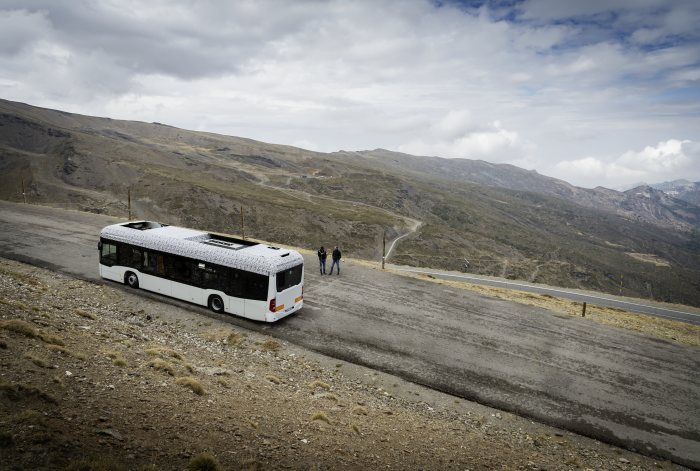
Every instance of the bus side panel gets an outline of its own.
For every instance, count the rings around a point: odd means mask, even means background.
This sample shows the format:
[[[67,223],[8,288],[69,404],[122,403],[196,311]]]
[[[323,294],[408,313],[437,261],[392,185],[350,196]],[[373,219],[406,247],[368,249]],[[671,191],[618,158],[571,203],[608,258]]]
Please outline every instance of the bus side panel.
[[[223,296],[224,301],[226,304],[225,312],[239,316],[245,316],[245,306],[246,300],[237,297],[229,296]]]
[[[171,296],[186,301],[202,305],[206,303],[206,299],[203,300],[204,290],[201,288],[173,281],[171,283]]]
[[[138,272],[135,270],[131,270],[137,273],[138,278],[139,276],[139,284],[140,288],[158,293],[163,294],[170,296],[172,291],[171,286],[174,283],[171,281],[166,279],[143,273]]]
[[[246,299],[245,302],[245,313],[244,317],[255,320],[262,321],[267,321],[267,315],[269,312],[269,302],[265,301],[260,301],[256,300]]]
[[[124,282],[124,275],[125,271],[124,267],[116,266],[116,265],[111,267],[104,265],[100,264],[99,268],[100,270],[100,276],[106,279],[122,283]]]

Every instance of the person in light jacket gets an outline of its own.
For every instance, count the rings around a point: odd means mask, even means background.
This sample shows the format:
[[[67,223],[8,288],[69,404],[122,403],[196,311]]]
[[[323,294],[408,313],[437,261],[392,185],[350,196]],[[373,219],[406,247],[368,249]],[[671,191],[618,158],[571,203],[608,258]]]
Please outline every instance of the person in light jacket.
[[[337,275],[341,274],[340,273],[340,262],[342,255],[340,251],[336,245],[332,253],[332,264],[330,269],[330,273],[332,276],[333,271],[333,267],[337,266]]]

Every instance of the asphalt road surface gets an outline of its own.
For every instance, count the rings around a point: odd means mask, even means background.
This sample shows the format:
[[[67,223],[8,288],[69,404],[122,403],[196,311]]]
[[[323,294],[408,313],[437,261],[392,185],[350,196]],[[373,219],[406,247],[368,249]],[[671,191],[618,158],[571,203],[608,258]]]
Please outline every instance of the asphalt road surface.
[[[645,453],[667,458],[700,469],[700,350],[601,325],[586,319],[557,315],[550,312],[420,280],[403,277],[345,262],[340,275],[319,276],[315,256],[307,258],[304,309],[272,326],[229,316],[229,323],[264,332],[333,357],[383,370],[420,384]],[[100,228],[115,221],[108,217],[28,205],[0,202],[0,255],[98,282],[96,245]],[[206,309],[142,291],[143,296],[205,313]]]
[[[468,274],[463,274],[392,265],[393,269],[415,273],[428,274],[435,277],[450,280],[463,281],[476,284],[507,288],[523,291],[542,294],[548,294],[562,298],[600,306],[620,308],[631,311],[685,322],[700,326],[700,314],[688,310],[664,308],[651,303],[645,303],[643,299],[631,301],[604,295],[596,295],[569,289],[551,287],[527,282],[506,280],[483,276]]]

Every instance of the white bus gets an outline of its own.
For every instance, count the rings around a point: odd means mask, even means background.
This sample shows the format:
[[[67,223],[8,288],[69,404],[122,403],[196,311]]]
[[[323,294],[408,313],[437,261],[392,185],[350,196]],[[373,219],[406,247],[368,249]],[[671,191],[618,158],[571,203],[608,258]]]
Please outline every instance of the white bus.
[[[205,306],[216,312],[225,312],[259,321],[274,322],[299,310],[303,305],[303,258],[298,252],[243,240],[149,221],[137,221],[106,226],[101,232],[99,246],[100,261],[99,265],[100,275],[104,278]]]

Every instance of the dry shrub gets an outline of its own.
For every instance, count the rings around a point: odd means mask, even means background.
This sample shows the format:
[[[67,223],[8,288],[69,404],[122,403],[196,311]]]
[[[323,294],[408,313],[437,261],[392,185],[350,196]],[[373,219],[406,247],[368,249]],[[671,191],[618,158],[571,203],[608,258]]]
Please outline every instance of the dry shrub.
[[[245,340],[245,336],[237,332],[233,331],[231,331],[231,332],[226,338],[224,342],[227,345],[231,346],[240,347],[243,343]]]
[[[358,435],[361,435],[360,429],[358,425],[356,424],[352,424],[351,426],[353,431]]]
[[[0,349],[8,349],[8,345],[5,340],[0,340]]]
[[[191,459],[187,466],[187,471],[219,471],[222,469],[214,456],[208,452],[204,452],[196,456]]]
[[[178,360],[182,360],[183,359],[182,355],[175,351],[169,348],[165,347],[152,347],[145,350],[145,353],[149,355],[155,356],[170,357],[174,358]]]
[[[25,358],[29,360],[37,366],[41,368],[50,368],[51,366],[45,359],[29,354],[25,354]]]
[[[37,338],[46,343],[64,346],[63,340],[56,336],[44,332],[34,327],[27,322],[19,319],[12,319],[8,320],[0,321],[0,328],[31,338]]]
[[[78,353],[59,345],[48,345],[47,348],[52,351],[69,356],[76,358],[80,360],[85,360],[86,356],[81,353]]]
[[[326,390],[330,390],[330,385],[317,379],[307,385],[310,389],[315,390],[318,388]]]
[[[359,415],[368,415],[368,411],[366,407],[357,405],[359,406],[356,406],[352,409],[352,413]]]
[[[29,386],[17,383],[17,384],[0,383],[0,392],[12,401],[19,401],[25,399],[39,399],[49,403],[56,404],[58,403],[54,397],[34,387]]]
[[[321,397],[332,401],[337,403],[338,401],[339,403],[339,398],[334,394],[333,393],[329,393],[321,396]]]
[[[158,358],[148,362],[147,366],[151,367],[157,370],[163,371],[167,373],[172,376],[174,376],[175,372],[172,366],[161,358]]]
[[[217,381],[218,384],[227,389],[231,388],[227,381],[223,378],[218,378]]]
[[[88,312],[81,309],[75,309],[74,313],[82,317],[92,320],[96,320],[98,318],[93,314]]]
[[[114,351],[107,351],[103,352],[106,356],[112,360],[113,365],[118,366],[126,366],[127,362],[121,354],[121,353]]]
[[[264,340],[260,345],[261,350],[271,352],[275,352],[280,350],[281,348],[281,343],[276,340],[271,338],[267,338],[269,339]]]
[[[267,375],[266,378],[269,381],[275,384],[279,384],[283,381],[281,379],[276,376],[272,375]]]
[[[195,374],[196,372],[196,370],[194,366],[188,363],[187,362],[184,366],[187,371],[192,374]]]
[[[328,417],[324,412],[318,411],[311,415],[310,420],[311,421],[322,421],[328,423],[326,424],[330,424],[330,421]]]
[[[86,459],[71,462],[65,469],[67,471],[123,471],[125,468],[119,463],[108,457],[97,457],[99,458]]]
[[[176,383],[192,390],[196,394],[201,396],[205,394],[205,391],[202,385],[194,378],[190,376],[185,377],[180,377],[176,379]]]

